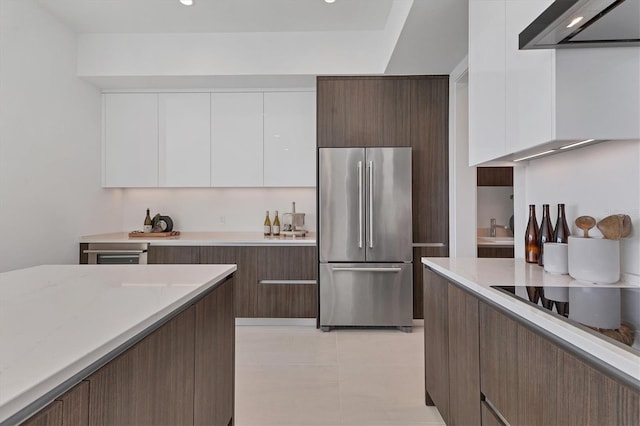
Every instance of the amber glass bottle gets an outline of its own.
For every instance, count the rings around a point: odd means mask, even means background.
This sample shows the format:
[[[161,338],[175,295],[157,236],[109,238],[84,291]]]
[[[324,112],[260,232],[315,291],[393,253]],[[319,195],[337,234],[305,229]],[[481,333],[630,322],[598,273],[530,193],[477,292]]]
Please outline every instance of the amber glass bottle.
[[[567,222],[565,214],[565,204],[558,204],[558,214],[553,235],[553,241],[557,243],[568,243],[568,236],[570,236],[570,231]]]
[[[531,263],[537,263],[538,259],[539,250],[538,245],[538,225],[536,217],[535,205],[531,204],[533,205],[529,205],[529,218],[527,227],[525,233],[525,258],[526,262]]]
[[[544,257],[544,242],[551,242],[553,237],[553,230],[549,216],[549,204],[543,204],[543,214],[538,235],[538,246],[539,250],[538,255],[538,264],[543,267]]]

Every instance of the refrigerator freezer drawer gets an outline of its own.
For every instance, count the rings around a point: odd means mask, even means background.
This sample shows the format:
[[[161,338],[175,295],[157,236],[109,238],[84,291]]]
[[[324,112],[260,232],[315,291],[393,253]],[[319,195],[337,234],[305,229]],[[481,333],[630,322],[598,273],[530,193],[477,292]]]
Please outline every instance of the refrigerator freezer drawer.
[[[412,275],[413,271],[411,263],[391,263],[387,264],[355,263],[350,264],[340,263],[320,263],[320,326],[387,326],[408,327],[412,325],[413,319],[413,282]]]

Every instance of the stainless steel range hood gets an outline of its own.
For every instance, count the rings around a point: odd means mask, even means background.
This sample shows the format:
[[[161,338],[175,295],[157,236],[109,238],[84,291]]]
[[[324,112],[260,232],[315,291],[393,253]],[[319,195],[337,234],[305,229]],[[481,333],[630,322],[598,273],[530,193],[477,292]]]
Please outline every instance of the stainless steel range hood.
[[[537,18],[525,29],[519,35],[519,49],[544,49],[592,47],[640,46],[640,0],[556,0]]]

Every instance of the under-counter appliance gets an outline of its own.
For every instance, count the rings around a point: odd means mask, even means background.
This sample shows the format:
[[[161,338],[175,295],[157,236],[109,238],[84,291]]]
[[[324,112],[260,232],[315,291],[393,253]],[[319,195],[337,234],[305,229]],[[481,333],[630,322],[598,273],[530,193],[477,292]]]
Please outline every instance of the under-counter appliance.
[[[335,326],[394,326],[410,332],[413,318],[412,240],[411,147],[395,148],[320,148],[318,173],[319,223],[318,241],[319,251],[319,298],[320,308],[319,325],[324,332]]]
[[[148,243],[89,243],[87,248],[82,252],[88,256],[88,264],[147,264],[147,258]]]

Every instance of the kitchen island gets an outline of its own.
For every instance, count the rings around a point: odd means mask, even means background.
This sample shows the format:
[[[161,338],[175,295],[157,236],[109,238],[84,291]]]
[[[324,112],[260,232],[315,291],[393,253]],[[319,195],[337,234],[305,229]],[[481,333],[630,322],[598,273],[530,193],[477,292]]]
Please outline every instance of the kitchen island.
[[[76,391],[82,384],[86,389],[86,406],[80,408],[92,423],[157,422],[203,423],[203,416],[221,413],[206,413],[203,398],[211,408],[211,395],[227,403],[225,418],[233,415],[233,281],[234,265],[47,265],[2,273],[0,279],[0,424],[18,424],[45,407],[45,411],[64,403],[64,393]],[[153,396],[170,397],[178,413],[158,409],[168,402],[153,400]],[[232,375],[222,386],[228,395],[220,395],[219,377]]]
[[[636,295],[640,288],[636,282],[620,282],[614,285],[602,286],[577,282],[567,275],[551,275],[537,265],[526,263],[521,259],[423,258],[425,303],[425,384],[427,405],[436,405],[448,424],[638,424],[640,420],[640,352],[637,347],[631,347],[603,336],[599,332],[574,322],[533,303],[515,298],[520,292],[527,300],[533,289],[550,297],[563,291],[574,296],[574,289],[595,288],[628,291],[630,295]],[[571,298],[568,304],[568,312],[577,311]],[[508,287],[508,292],[494,287]]]

